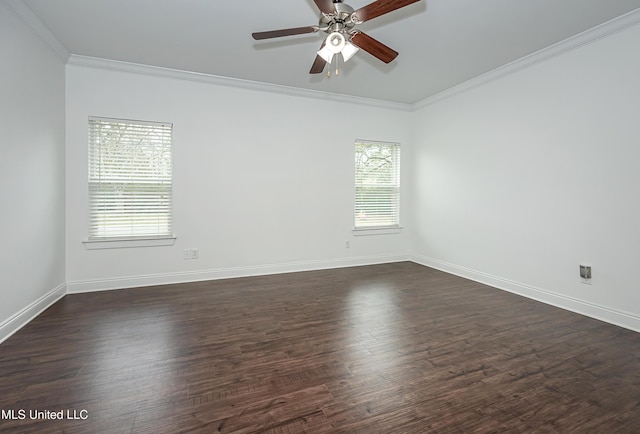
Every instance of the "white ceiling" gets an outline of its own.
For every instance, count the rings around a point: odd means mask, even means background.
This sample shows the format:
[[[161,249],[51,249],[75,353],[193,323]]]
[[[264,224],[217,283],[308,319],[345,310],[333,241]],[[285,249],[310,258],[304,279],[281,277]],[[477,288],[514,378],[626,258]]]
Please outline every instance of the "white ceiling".
[[[319,12],[312,0],[271,1],[267,0],[225,1],[215,0],[24,0],[62,45],[72,54],[169,68],[305,89],[411,104],[639,8],[640,0],[424,0],[363,24],[359,28],[399,52],[399,57],[387,66],[362,50],[343,67],[340,76],[328,79],[325,74],[312,75],[308,72],[325,33],[320,33],[260,41],[251,39],[252,32],[318,24]],[[371,0],[345,0],[356,10]]]

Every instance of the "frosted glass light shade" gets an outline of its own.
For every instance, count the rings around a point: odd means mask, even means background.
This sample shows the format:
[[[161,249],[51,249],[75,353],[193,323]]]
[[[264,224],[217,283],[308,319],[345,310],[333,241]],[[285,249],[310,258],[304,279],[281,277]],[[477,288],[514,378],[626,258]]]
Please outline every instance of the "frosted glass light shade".
[[[344,47],[341,52],[344,60],[346,62],[352,57],[359,51],[359,48],[349,42],[346,42]]]
[[[334,54],[333,52],[329,50],[327,46],[325,45],[321,50],[317,52],[318,55],[328,63],[331,64]]]

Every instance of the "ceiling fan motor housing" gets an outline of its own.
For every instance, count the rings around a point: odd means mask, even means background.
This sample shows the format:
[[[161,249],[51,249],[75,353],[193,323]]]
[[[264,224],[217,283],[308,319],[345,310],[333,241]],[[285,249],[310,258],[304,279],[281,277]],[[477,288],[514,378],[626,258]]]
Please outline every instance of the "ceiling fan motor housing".
[[[320,29],[327,33],[331,33],[335,32],[346,33],[350,31],[355,25],[352,18],[354,11],[352,7],[341,2],[335,2],[334,0],[335,13],[329,14],[321,14],[319,24]]]

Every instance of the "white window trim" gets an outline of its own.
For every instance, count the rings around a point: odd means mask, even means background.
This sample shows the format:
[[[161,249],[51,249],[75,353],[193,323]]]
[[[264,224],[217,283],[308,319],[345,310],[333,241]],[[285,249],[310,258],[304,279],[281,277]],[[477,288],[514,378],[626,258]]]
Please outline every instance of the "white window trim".
[[[174,244],[177,237],[172,233],[159,235],[143,235],[104,237],[87,237],[82,242],[87,250],[108,249],[120,248],[143,247],[170,246]],[[139,125],[147,125],[151,126],[164,125],[173,125],[168,122],[161,122],[137,120],[109,118],[90,116],[88,121],[129,122]],[[172,220],[173,216],[173,210],[169,209],[169,219]]]
[[[354,236],[375,235],[400,234],[403,228],[400,220],[401,216],[400,209],[398,209],[398,223],[394,224],[379,226],[366,226],[358,227],[354,226],[352,230]],[[360,139],[355,140],[356,145],[359,143],[378,143],[388,145],[395,145],[400,149],[400,142],[379,141]],[[398,186],[398,199],[400,199],[401,191]],[[400,171],[397,176],[401,176]],[[400,181],[399,177],[397,181]]]
[[[137,237],[115,238],[110,238],[90,240],[88,239],[83,240],[83,244],[87,250],[95,250],[106,249],[125,248],[146,247],[169,246],[173,246],[177,237],[174,234],[173,236],[151,237]]]
[[[353,236],[385,235],[398,234],[402,233],[403,227],[398,225],[399,226],[384,226],[376,227],[354,228],[352,230]]]

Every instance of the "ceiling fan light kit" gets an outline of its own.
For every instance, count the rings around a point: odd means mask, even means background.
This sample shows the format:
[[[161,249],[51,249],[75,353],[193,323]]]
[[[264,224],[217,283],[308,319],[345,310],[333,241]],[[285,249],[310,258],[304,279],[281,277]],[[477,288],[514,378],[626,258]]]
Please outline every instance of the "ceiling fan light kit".
[[[344,62],[346,62],[354,56],[360,49],[350,42],[348,42],[342,34],[338,32],[332,32],[326,39],[323,47],[316,53],[327,63],[331,65],[334,55],[341,54],[343,58]]]
[[[325,48],[332,52],[333,54],[337,54],[341,52],[345,45],[346,41],[345,37],[341,33],[337,32],[333,32],[328,36],[326,40],[327,44],[326,44]]]
[[[341,54],[345,63],[350,59],[361,49],[367,52],[385,63],[389,63],[397,57],[399,53],[359,30],[355,29],[356,25],[417,2],[421,0],[377,0],[357,10],[339,0],[313,0],[321,12],[318,26],[311,26],[252,33],[253,39],[258,40],[312,33],[322,31],[328,34],[323,42],[310,71],[311,74],[317,74],[322,72],[327,64],[331,65],[335,55]],[[338,71],[336,66],[336,75]]]

